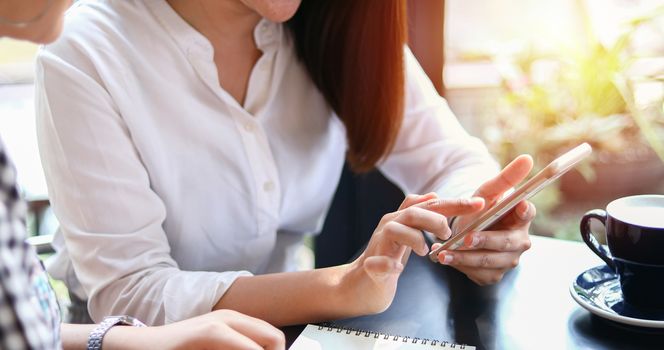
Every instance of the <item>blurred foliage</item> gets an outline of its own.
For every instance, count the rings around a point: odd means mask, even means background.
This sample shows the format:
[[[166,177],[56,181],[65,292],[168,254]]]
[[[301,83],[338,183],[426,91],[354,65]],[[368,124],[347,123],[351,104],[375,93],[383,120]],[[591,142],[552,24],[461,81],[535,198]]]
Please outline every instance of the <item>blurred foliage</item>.
[[[540,55],[531,47],[510,57],[496,57],[495,61],[502,75],[501,96],[488,121],[484,137],[496,156],[504,165],[519,154],[528,153],[535,158],[535,171],[539,170],[562,152],[583,142],[589,142],[595,150],[592,157],[577,169],[589,183],[594,177],[593,162],[610,160],[624,162],[654,152],[664,161],[664,95],[652,105],[638,107],[634,97],[637,83],[654,82],[664,86],[664,72],[654,72],[647,76],[630,76],[629,71],[635,62],[643,57],[634,51],[632,40],[636,33],[664,15],[664,6],[628,22],[622,35],[611,45],[603,45],[592,32],[584,6],[580,2],[578,7],[586,29],[582,47],[572,51],[567,50],[559,55]],[[560,205],[562,197],[557,183],[532,198],[538,209],[538,216],[534,224],[539,232],[548,232],[561,238],[578,237],[577,220],[570,224],[556,223],[551,214]]]

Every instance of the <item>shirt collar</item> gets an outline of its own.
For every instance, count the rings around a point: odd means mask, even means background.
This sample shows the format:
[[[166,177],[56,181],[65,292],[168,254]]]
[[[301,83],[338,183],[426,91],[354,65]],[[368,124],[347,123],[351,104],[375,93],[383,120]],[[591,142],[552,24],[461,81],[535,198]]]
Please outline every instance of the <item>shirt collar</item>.
[[[270,21],[264,18],[262,18],[259,22],[254,29],[254,39],[256,43],[258,49],[264,52],[276,46],[276,44],[279,44],[281,40],[283,32],[283,25],[281,24]]]

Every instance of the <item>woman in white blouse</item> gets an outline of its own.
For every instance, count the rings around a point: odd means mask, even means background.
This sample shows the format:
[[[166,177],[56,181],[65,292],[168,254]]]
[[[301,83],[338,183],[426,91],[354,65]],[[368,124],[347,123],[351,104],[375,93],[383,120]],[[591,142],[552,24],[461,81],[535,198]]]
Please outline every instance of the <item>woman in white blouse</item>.
[[[187,320],[157,327],[142,327],[140,322],[128,316],[111,316],[98,325],[89,325],[60,323],[60,312],[55,294],[50,287],[47,276],[33,247],[26,243],[25,204],[18,193],[14,169],[0,140],[0,266],[2,270],[0,274],[0,349],[18,350],[101,349],[145,350],[150,349],[166,350],[171,349],[264,349],[279,350],[285,348],[285,340],[282,332],[263,321],[229,310],[219,310]],[[62,29],[64,12],[72,3],[67,0],[3,0],[0,4],[0,38],[7,37],[39,43],[49,43],[58,37]],[[130,324],[136,327],[118,327]]]
[[[524,178],[533,166],[530,157],[520,157],[498,175],[496,165],[480,141],[466,134],[405,45],[404,1],[213,0],[179,0],[111,1],[79,1],[68,14],[63,38],[39,52],[37,79],[38,135],[51,201],[62,227],[56,241],[59,256],[49,272],[65,280],[71,291],[87,301],[93,320],[112,313],[132,314],[151,324],[169,323],[220,308],[230,308],[282,325],[379,312],[391,304],[400,272],[411,249],[422,256],[429,250],[420,229],[445,239],[450,233],[446,218],[458,215],[464,221]],[[295,255],[305,236],[319,231],[337,185],[345,157],[359,171],[377,166],[407,193],[434,193],[408,196],[398,211],[386,215],[378,225],[363,255],[347,265],[309,271],[296,271]],[[529,247],[528,228],[536,209],[525,201],[492,232],[474,233],[466,250],[442,253],[440,259],[481,284],[494,283],[519,262],[519,255]]]

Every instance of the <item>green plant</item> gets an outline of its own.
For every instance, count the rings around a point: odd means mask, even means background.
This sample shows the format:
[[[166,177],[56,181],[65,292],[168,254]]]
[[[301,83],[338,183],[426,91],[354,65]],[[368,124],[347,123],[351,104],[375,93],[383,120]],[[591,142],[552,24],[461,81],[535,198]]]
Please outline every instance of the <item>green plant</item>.
[[[537,170],[563,151],[582,142],[589,142],[595,149],[593,158],[583,164],[579,169],[584,178],[591,183],[595,175],[592,164],[600,159],[610,158],[625,161],[654,151],[664,162],[664,96],[645,106],[638,105],[635,97],[637,84],[645,82],[658,84],[664,88],[664,71],[638,76],[629,73],[631,67],[646,56],[633,51],[632,42],[635,35],[641,29],[664,16],[664,6],[627,23],[624,32],[609,46],[602,44],[591,30],[588,17],[583,6],[579,5],[585,28],[584,46],[573,51],[567,50],[559,55],[539,55],[531,47],[508,60],[501,58],[496,60],[502,74],[501,98],[489,117],[485,138],[491,148],[503,164],[522,153],[528,153],[534,156]],[[579,236],[568,232],[570,225],[556,224],[551,212],[560,205],[561,195],[555,186],[533,198],[539,212],[536,224],[541,231],[560,236]]]

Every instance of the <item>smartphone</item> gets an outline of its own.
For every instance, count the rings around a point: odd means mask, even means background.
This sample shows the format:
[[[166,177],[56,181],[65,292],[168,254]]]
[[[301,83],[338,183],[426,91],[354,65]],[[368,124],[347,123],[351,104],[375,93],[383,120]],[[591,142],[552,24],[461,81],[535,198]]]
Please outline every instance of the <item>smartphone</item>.
[[[462,246],[464,238],[468,233],[481,231],[489,227],[501,219],[520,202],[531,197],[575,166],[592,152],[591,146],[587,143],[583,143],[555,159],[543,169],[530,179],[507,196],[491,207],[484,210],[478,217],[478,218],[464,227],[456,234],[452,237],[444,242],[442,246],[430,252],[428,257],[434,262],[438,262],[438,254],[444,250],[453,250]]]

